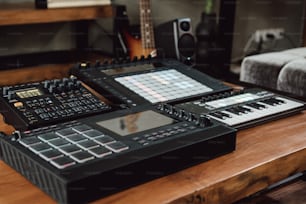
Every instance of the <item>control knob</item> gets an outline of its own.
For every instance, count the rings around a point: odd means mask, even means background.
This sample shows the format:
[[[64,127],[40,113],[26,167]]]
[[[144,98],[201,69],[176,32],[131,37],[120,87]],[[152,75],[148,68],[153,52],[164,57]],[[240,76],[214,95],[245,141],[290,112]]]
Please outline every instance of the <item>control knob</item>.
[[[185,116],[185,110],[184,109],[180,109],[178,112],[178,117],[180,118],[184,118]]]
[[[211,124],[211,122],[209,118],[208,119],[205,115],[201,115],[198,117],[198,121],[196,122],[199,126],[204,127],[210,126]]]
[[[48,89],[49,93],[53,94],[55,91],[55,86],[54,85],[50,85]]]
[[[10,89],[10,87],[6,86],[2,88],[2,92],[3,96],[7,96]]]
[[[14,99],[16,95],[15,91],[8,91],[8,96],[7,94],[8,100],[10,100]]]
[[[43,87],[47,89],[48,89],[51,84],[52,83],[48,80],[47,80],[43,82]]]
[[[164,111],[166,106],[167,105],[163,103],[159,103],[161,104],[158,104],[157,109],[162,110],[160,111]]]

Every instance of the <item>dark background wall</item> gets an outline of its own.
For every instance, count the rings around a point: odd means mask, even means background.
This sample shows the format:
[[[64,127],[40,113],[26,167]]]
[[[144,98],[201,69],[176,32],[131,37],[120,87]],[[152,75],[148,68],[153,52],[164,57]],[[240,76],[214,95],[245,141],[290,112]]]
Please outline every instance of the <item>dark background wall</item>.
[[[234,59],[243,55],[243,49],[250,36],[258,29],[275,28],[283,28],[285,32],[291,39],[295,46],[300,46],[302,43],[302,32],[305,19],[304,14],[304,10],[305,4],[304,0],[245,0],[237,1],[236,12],[235,29],[233,34],[234,40],[233,42],[232,55]],[[73,25],[70,23],[56,23],[45,25],[34,25],[12,26],[0,27],[0,55],[9,55],[19,53],[37,52],[51,50],[60,50],[73,48],[75,47],[73,31]],[[188,17],[192,19],[193,31],[200,20],[201,13],[204,9],[205,1],[195,0],[152,0],[152,8],[153,22],[156,26],[163,22],[177,18]],[[92,24],[91,28],[90,43],[91,46],[103,49],[107,52],[111,52],[112,41],[109,37],[112,31],[112,19],[108,18],[99,20]],[[126,5],[129,19],[132,24],[137,24],[139,21],[138,14],[139,16],[137,1],[119,0],[114,0],[113,3]],[[291,47],[292,44],[285,40],[278,42],[274,46],[278,49]],[[27,2],[34,2],[34,0],[15,0],[14,3]],[[218,12],[219,5],[219,1],[215,1],[215,11]],[[8,0],[0,0],[1,3],[13,2]]]

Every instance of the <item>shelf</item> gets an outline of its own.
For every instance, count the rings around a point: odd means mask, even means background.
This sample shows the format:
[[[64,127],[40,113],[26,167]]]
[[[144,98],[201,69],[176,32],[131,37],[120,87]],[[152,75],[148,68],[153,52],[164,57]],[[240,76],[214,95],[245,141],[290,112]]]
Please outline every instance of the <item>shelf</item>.
[[[102,53],[93,51],[89,52],[84,52],[76,50],[67,50],[65,51],[57,51],[41,53],[35,53],[16,56],[13,56],[9,58],[0,57],[0,86],[5,86],[9,85],[25,83],[30,82],[35,82],[50,79],[66,77],[69,75],[69,71],[76,63],[83,62],[91,62],[93,63],[98,60],[102,62],[112,59]],[[1,67],[6,67],[5,63],[1,62],[5,62],[12,65],[6,69],[1,69]],[[13,68],[13,64],[17,62],[20,63]]]
[[[36,9],[34,3],[10,3],[8,4],[0,4],[0,26],[12,25],[33,24],[43,23],[64,22],[69,21],[90,20],[100,18],[110,17],[114,16],[114,10],[112,5],[88,7],[61,8],[59,9]]]

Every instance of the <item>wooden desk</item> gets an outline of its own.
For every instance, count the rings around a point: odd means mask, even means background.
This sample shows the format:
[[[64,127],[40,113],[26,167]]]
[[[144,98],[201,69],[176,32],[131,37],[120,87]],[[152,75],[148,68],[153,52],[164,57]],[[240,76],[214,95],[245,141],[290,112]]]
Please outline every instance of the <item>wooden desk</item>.
[[[99,200],[92,203],[100,204],[105,203],[111,204],[118,203],[144,203],[148,204],[152,203],[171,203],[175,204],[200,203],[204,204],[221,203],[231,203],[256,192],[278,181],[298,172],[306,170],[306,112],[290,117],[238,132],[236,151],[215,159],[178,172],[129,189]],[[50,204],[55,202],[38,188],[33,185],[20,175],[1,161],[0,162],[0,203],[12,204],[15,203],[41,203]]]
[[[206,204],[219,203],[231,203],[259,191],[276,182],[296,173],[306,170],[306,110],[303,113],[255,127],[244,130],[238,132],[237,139],[237,148],[234,152],[175,173],[143,184],[93,202],[96,204],[134,203],[132,204],[142,203],[150,204],[161,203],[183,204],[196,203]],[[33,185],[20,175],[1,161],[0,162],[0,203],[12,204],[17,203],[41,203],[50,204],[55,202],[38,188]],[[0,123],[0,129],[3,130],[4,125]]]

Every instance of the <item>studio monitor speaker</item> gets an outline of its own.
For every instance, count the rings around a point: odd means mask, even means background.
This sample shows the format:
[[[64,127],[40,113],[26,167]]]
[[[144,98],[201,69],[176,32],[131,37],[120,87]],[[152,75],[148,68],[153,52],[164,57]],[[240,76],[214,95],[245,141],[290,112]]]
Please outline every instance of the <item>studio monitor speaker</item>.
[[[191,22],[190,18],[179,18],[181,19],[176,19],[172,21],[167,22],[160,25],[155,29],[155,39],[156,47],[159,53],[166,57],[175,58],[185,63],[191,63],[194,61],[195,51],[195,39],[192,30]]]

